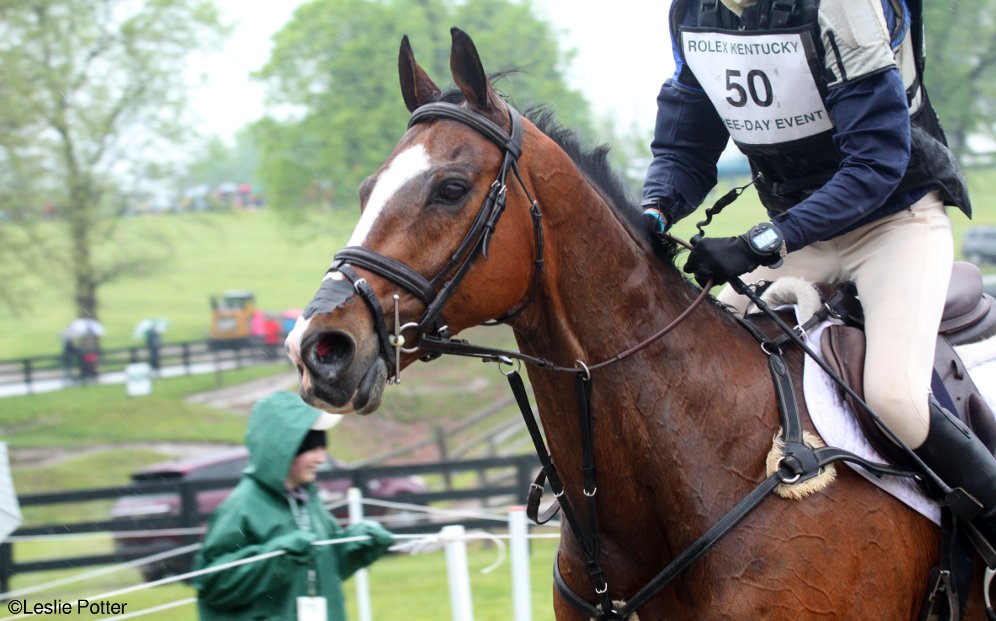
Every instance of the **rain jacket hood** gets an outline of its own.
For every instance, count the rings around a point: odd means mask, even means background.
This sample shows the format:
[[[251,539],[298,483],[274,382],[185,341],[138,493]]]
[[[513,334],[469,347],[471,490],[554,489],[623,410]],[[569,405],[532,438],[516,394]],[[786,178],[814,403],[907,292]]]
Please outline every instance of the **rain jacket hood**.
[[[257,403],[251,412],[245,437],[245,442],[250,454],[249,464],[243,473],[266,487],[280,494],[285,494],[284,483],[297,451],[309,429],[323,413],[303,402],[297,395],[287,392],[277,392]]]
[[[319,501],[315,484],[309,484],[292,494],[287,493],[284,483],[298,449],[309,429],[324,413],[303,403],[297,395],[281,391],[261,401],[252,410],[245,439],[251,457],[240,482],[211,518],[202,547],[195,560],[194,569],[222,569],[196,577],[193,582],[198,591],[199,616],[202,621],[254,620],[291,621],[297,620],[297,598],[304,596],[325,597],[328,621],[346,621],[341,581],[380,557],[392,543],[392,535],[375,522],[360,522],[343,529]],[[314,546],[313,542],[368,535],[367,540],[330,545]],[[246,563],[232,566],[238,560]]]

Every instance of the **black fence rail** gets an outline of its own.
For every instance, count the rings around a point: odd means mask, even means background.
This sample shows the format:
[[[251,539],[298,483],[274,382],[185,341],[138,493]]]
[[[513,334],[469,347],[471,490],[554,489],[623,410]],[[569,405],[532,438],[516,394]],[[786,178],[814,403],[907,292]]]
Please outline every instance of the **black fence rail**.
[[[123,487],[25,495],[18,498],[22,509],[55,505],[63,506],[100,501],[116,500],[123,497],[154,494],[179,496],[179,508],[168,515],[137,516],[82,522],[23,526],[13,533],[15,537],[109,533],[115,542],[115,552],[72,557],[18,560],[18,547],[31,544],[17,541],[0,543],[0,594],[10,591],[11,577],[24,573],[122,563],[198,542],[202,535],[196,530],[204,525],[209,515],[201,510],[199,496],[206,491],[232,489],[239,479],[218,479],[173,483],[152,483]],[[344,480],[361,491],[363,498],[417,506],[468,510],[494,504],[499,498],[510,504],[522,503],[539,464],[535,454],[495,458],[344,469],[321,473],[320,480]],[[412,516],[409,524],[384,523],[397,534],[435,533],[448,524],[460,524],[469,529],[493,528],[500,525],[495,520],[482,517],[461,517],[455,515]],[[387,478],[410,476],[436,479],[424,492],[382,496],[371,483]],[[189,569],[193,552],[142,570],[148,580],[168,573],[180,573]],[[139,531],[163,530],[179,531],[144,545],[134,545]],[[469,483],[484,479],[504,481],[488,487],[462,487],[452,482],[463,480]],[[337,517],[345,518],[345,508],[334,512]],[[376,512],[365,508],[366,514],[376,517]],[[458,476],[462,473],[474,473],[478,476]],[[60,514],[73,515],[68,508]]]
[[[161,344],[158,355],[159,369],[169,369],[172,375],[185,375],[276,362],[285,360],[282,349],[251,342],[234,342],[224,347],[214,347],[206,340]],[[58,353],[17,359],[0,360],[0,395],[14,387],[24,387],[27,394],[71,386],[86,381],[81,375],[80,365],[75,362],[69,363]],[[142,362],[150,363],[150,351],[145,346],[133,346],[124,348],[104,349],[100,352],[97,367],[98,378],[91,378],[96,382],[101,377],[117,374],[123,376],[129,364]]]

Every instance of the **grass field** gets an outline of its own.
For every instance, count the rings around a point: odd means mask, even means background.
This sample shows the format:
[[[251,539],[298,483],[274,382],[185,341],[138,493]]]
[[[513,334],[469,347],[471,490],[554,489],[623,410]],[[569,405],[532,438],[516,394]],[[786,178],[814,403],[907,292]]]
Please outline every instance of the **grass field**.
[[[150,244],[150,239],[162,240],[156,251],[165,254],[159,274],[148,279],[114,281],[100,290],[100,318],[107,329],[104,347],[120,347],[137,344],[131,335],[135,325],[144,317],[164,316],[171,322],[165,341],[204,339],[209,325],[209,296],[230,289],[249,289],[255,292],[261,309],[276,311],[305,305],[315,291],[334,252],[344,245],[359,213],[338,211],[313,216],[306,221],[286,219],[269,210],[251,212],[157,215],[122,220],[118,237],[107,244],[112,247]],[[0,306],[0,359],[58,353],[58,333],[74,318],[71,303],[73,293],[67,274],[46,272],[17,314]],[[706,233],[713,236],[739,234],[765,217],[752,188],[714,220]],[[996,224],[996,170],[969,170],[968,175],[973,194],[976,224]],[[675,234],[687,239],[695,233],[695,223],[705,216],[701,210],[675,226]],[[952,214],[956,241],[971,223],[959,214]],[[724,179],[707,204],[738,182]]]
[[[404,554],[388,555],[369,569],[372,616],[376,621],[440,621],[451,618],[446,561],[442,550],[412,556]],[[490,543],[470,543],[467,549],[475,621],[506,621],[512,618],[512,602],[509,560],[486,575],[480,572],[498,560],[498,550]],[[556,539],[535,539],[531,541],[530,570],[533,620],[552,621],[552,564],[556,549]],[[77,598],[86,598],[142,583],[138,570],[126,570],[59,588],[55,593],[45,592],[23,596],[28,604],[50,602],[55,599],[75,602]],[[126,604],[126,612],[130,613],[195,597],[197,592],[182,582],[131,593],[108,600]],[[192,603],[141,617],[153,621],[193,621],[197,619],[196,604]],[[15,577],[12,589],[22,589],[64,578],[67,572],[48,572]],[[347,581],[344,588],[349,619],[357,619],[355,588],[353,581]],[[109,615],[73,615],[73,619],[99,619]],[[109,541],[90,543],[90,548],[109,547]]]
[[[290,307],[302,307],[313,295],[335,250],[344,244],[355,222],[355,213],[334,212],[323,214],[321,225],[290,221],[267,209],[258,212],[194,213],[137,217],[123,220],[115,244],[149,244],[149,236],[158,237],[156,252],[165,254],[159,273],[150,278],[115,281],[100,289],[100,319],[107,331],[102,344],[109,348],[141,344],[132,339],[132,331],[141,318],[165,316],[170,323],[164,338],[165,342],[205,339],[210,321],[209,296],[235,288],[255,291],[259,308],[278,312]],[[72,289],[68,275],[49,272],[17,314],[6,308],[0,308],[0,359],[55,353],[61,349],[57,334],[73,320]]]

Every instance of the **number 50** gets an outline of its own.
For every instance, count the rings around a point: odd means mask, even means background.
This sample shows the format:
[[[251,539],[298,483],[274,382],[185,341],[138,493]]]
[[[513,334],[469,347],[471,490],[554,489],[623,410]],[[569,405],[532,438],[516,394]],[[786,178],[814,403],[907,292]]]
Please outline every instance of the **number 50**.
[[[771,105],[773,100],[773,95],[770,80],[764,72],[759,70],[752,70],[748,72],[745,79],[746,87],[740,83],[741,71],[730,69],[726,71],[726,89],[733,93],[725,99],[734,107],[742,107],[746,105],[749,99],[756,105],[760,107],[767,107]]]

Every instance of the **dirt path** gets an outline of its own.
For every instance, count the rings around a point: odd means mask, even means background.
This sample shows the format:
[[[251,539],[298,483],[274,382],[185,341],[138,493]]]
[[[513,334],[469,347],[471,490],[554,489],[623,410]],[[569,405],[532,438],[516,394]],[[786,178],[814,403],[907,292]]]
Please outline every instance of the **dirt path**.
[[[230,445],[187,442],[134,442],[115,444],[97,445],[74,449],[64,447],[54,448],[22,448],[10,449],[11,467],[28,468],[43,468],[55,466],[68,459],[75,459],[112,450],[116,451],[132,449],[150,450],[168,456],[167,459],[183,459],[232,447]]]
[[[19,448],[10,450],[11,463],[19,467],[41,468],[54,466],[66,460],[97,454],[108,450],[139,449],[151,450],[177,459],[181,459],[209,453],[232,447],[224,444],[197,442],[156,442],[152,441],[95,445],[77,449],[65,447],[56,448]],[[188,396],[187,401],[202,404],[243,416],[247,415],[256,401],[278,390],[297,390],[297,372],[289,371],[284,373]]]
[[[290,371],[277,375],[262,378],[241,384],[190,395],[184,399],[188,402],[198,403],[219,409],[227,410],[238,413],[247,414],[256,402],[276,391],[283,390],[296,391],[298,386],[298,379],[296,371]]]
[[[442,415],[431,420],[403,422],[382,416],[346,416],[338,427],[330,451],[336,454],[334,443],[343,442],[350,446],[355,454],[377,455],[389,447],[411,445],[431,436],[435,425],[445,425],[449,417]],[[65,460],[112,450],[131,449],[143,449],[155,451],[179,459],[213,452],[230,446],[209,443],[152,441],[118,444],[96,445],[78,449],[66,448],[12,449],[10,455],[12,463],[18,467],[42,468],[56,465]],[[236,416],[246,416],[257,401],[279,390],[297,391],[298,387],[297,371],[289,370],[283,373],[187,396],[185,400],[226,411]],[[423,376],[420,381],[407,382],[391,389],[398,391],[402,398],[428,394],[443,394],[455,392],[479,393],[488,389],[490,382],[480,377],[466,377],[458,382],[432,382],[431,370],[421,369],[412,375]],[[428,445],[405,456],[405,460],[438,460],[438,452],[434,445]]]

